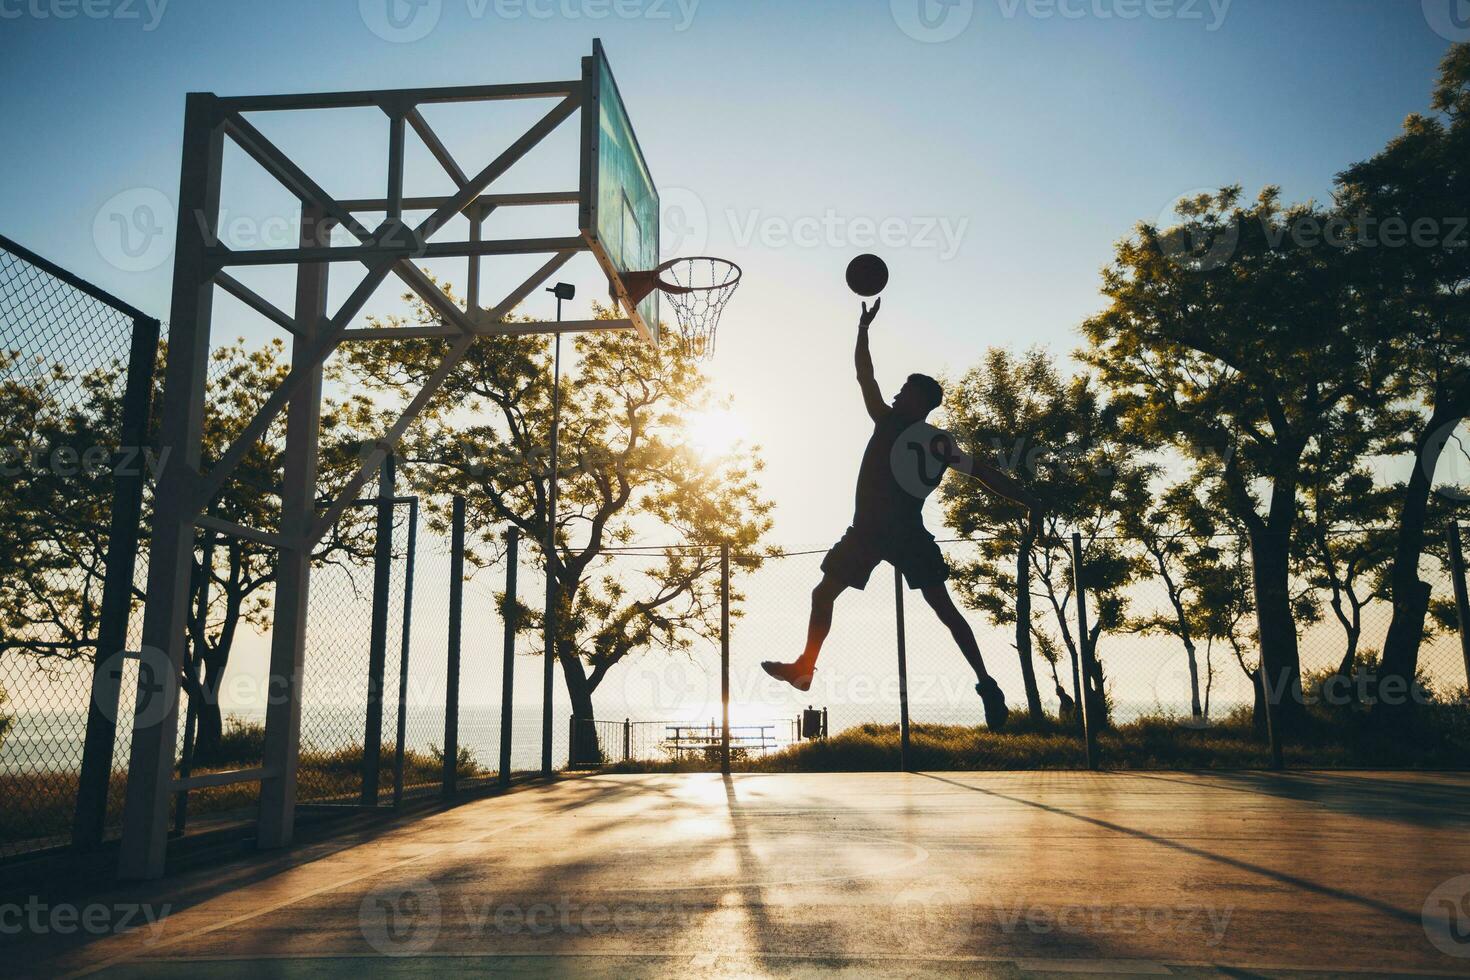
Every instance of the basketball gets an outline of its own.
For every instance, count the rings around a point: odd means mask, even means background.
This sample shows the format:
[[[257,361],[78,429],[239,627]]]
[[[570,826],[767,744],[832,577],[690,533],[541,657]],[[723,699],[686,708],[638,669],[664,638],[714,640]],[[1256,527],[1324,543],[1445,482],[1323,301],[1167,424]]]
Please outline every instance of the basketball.
[[[884,290],[889,281],[889,270],[883,259],[873,254],[863,254],[852,260],[847,267],[846,276],[847,284],[854,293],[866,297],[876,296]]]

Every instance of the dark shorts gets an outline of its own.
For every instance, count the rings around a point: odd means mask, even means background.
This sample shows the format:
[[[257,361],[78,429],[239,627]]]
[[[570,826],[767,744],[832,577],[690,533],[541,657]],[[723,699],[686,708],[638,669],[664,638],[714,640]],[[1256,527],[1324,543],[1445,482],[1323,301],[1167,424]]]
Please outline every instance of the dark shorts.
[[[949,578],[950,570],[934,537],[922,527],[877,530],[852,526],[824,558],[821,567],[823,571],[846,586],[860,590],[864,589],[872,572],[880,562],[887,561],[901,572],[912,590],[921,590],[944,582]]]

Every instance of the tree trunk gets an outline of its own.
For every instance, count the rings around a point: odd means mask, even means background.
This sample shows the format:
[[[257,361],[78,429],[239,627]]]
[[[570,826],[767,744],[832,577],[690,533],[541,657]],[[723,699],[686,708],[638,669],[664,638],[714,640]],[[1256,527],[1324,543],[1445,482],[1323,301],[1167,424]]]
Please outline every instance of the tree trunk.
[[[1032,558],[1033,539],[1027,534],[1022,537],[1017,560],[1016,629],[1016,647],[1019,657],[1029,716],[1035,721],[1040,721],[1045,717],[1035,674],[1030,627],[1031,619],[1030,570]]]
[[[598,765],[604,761],[593,721],[595,717],[592,699],[593,688],[589,685],[584,665],[572,644],[562,643],[558,645],[558,658],[566,684],[574,721],[572,729],[573,740],[569,748],[569,764],[574,767],[581,765]]]
[[[1406,486],[1400,513],[1394,560],[1390,576],[1393,614],[1382,651],[1380,687],[1391,676],[1407,690],[1415,675],[1431,594],[1431,586],[1419,578],[1419,563],[1423,550],[1432,477],[1439,456],[1431,452],[1431,443],[1439,431],[1451,421],[1451,414],[1435,411],[1416,439],[1416,465],[1412,468]],[[1381,698],[1374,703],[1373,714],[1381,723],[1390,724],[1403,720],[1413,699],[1407,698],[1400,704],[1386,704]]]
[[[1265,741],[1269,739],[1269,723],[1267,718],[1264,688],[1262,682],[1262,672],[1258,669],[1247,672],[1252,684],[1253,694],[1252,727],[1254,735],[1260,740]]]
[[[1356,666],[1358,646],[1360,641],[1361,627],[1357,626],[1345,627],[1347,638],[1347,647],[1343,658],[1336,672],[1339,677],[1350,679]]]
[[[1191,708],[1193,718],[1197,721],[1203,718],[1204,713],[1201,698],[1198,663],[1195,645],[1189,638],[1185,636],[1183,643],[1186,653],[1190,677],[1191,693]]]
[[[1276,708],[1276,716],[1285,732],[1293,731],[1304,717],[1304,699],[1302,691],[1297,633],[1291,605],[1289,527],[1282,528],[1274,521],[1251,532],[1253,588],[1256,604],[1261,662],[1260,673]]]
[[[1105,678],[1102,666],[1097,654],[1102,629],[1099,625],[1091,631],[1090,635],[1079,636],[1079,643],[1086,644],[1087,656],[1084,660],[1090,659],[1092,665],[1091,676],[1087,682],[1088,710],[1096,728],[1108,727],[1111,722],[1105,694]]]

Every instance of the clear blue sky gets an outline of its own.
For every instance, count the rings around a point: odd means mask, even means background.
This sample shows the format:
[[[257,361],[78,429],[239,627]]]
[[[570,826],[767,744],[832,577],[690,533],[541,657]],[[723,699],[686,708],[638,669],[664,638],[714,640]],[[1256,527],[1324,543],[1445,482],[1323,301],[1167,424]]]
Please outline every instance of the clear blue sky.
[[[4,232],[146,310],[167,317],[169,262],[127,272],[94,243],[94,219],[109,200],[144,187],[175,196],[184,92],[243,94],[573,78],[593,36],[603,36],[655,176],[670,199],[690,205],[709,249],[742,262],[748,277],[721,333],[717,376],[771,460],[770,486],[781,498],[779,537],[786,543],[828,543],[844,523],[865,426],[849,363],[854,302],[841,286],[841,267],[856,251],[884,251],[895,270],[874,350],[886,389],[910,371],[959,372],[991,345],[1047,344],[1063,355],[1076,344],[1075,325],[1098,305],[1097,272],[1137,219],[1158,217],[1181,193],[1228,183],[1282,185],[1288,198],[1326,197],[1334,172],[1378,149],[1410,111],[1421,110],[1448,40],[1414,0],[1148,0],[1064,0],[1062,6],[1017,0],[922,0],[952,40],[926,42],[905,0],[428,0],[408,29],[434,26],[411,44],[384,40],[383,0],[205,2],[96,0],[67,20],[68,0],[0,0],[0,99],[7,135],[0,207]],[[381,161],[342,153],[355,127],[338,121],[283,132],[329,187],[378,187]],[[236,212],[267,215],[283,204],[243,177]],[[871,246],[855,240],[863,220],[891,225],[893,242]],[[455,150],[478,148],[482,133],[445,133]],[[786,241],[786,232],[816,232],[814,241]],[[592,276],[582,296],[599,294]]]

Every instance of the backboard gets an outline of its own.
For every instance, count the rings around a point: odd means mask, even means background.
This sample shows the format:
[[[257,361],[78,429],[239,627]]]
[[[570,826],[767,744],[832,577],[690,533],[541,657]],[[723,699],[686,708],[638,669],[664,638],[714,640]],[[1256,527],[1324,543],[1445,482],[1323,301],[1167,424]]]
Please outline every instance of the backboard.
[[[660,200],[600,41],[595,39],[592,57],[583,59],[582,158],[580,231],[608,277],[611,295],[647,341],[657,344],[659,325],[659,290],[653,290],[635,304],[629,295],[626,279],[628,273],[653,270],[660,262]]]

